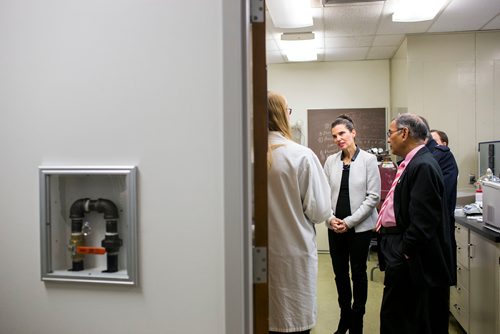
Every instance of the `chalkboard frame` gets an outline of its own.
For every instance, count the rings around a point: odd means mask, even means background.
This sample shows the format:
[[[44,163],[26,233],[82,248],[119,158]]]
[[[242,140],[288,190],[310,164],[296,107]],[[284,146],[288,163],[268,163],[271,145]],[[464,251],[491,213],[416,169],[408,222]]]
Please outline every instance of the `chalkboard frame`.
[[[318,157],[323,165],[329,155],[336,153],[339,149],[333,141],[331,133],[331,125],[336,118],[342,114],[348,115],[353,121],[357,133],[356,140],[357,145],[363,150],[367,150],[374,147],[386,150],[387,145],[386,140],[386,127],[387,121],[386,108],[344,108],[340,109],[307,109],[308,125],[308,147],[312,149]]]

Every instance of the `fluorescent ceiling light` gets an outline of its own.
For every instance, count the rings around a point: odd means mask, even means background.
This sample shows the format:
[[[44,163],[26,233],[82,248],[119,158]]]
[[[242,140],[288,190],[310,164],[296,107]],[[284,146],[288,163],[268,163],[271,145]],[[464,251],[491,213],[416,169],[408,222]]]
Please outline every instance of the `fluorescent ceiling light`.
[[[312,26],[313,24],[311,4],[310,0],[267,0],[266,3],[272,20],[276,28],[296,28]]]
[[[400,0],[397,4],[394,12],[392,17],[392,21],[397,22],[415,22],[431,20],[435,17],[447,0]]]
[[[317,60],[317,52],[314,37],[314,33],[285,33],[281,35],[281,42],[283,50],[289,62],[312,61]]]
[[[291,62],[299,62],[312,61],[316,61],[317,59],[317,54],[316,50],[304,49],[297,49],[295,50],[291,50],[287,51],[286,56],[288,61]]]

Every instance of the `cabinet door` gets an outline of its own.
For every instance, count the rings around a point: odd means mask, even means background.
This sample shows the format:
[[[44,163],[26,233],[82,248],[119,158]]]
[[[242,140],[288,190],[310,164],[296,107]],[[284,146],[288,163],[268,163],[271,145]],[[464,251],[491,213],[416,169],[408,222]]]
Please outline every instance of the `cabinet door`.
[[[464,245],[462,246],[467,246],[469,241],[469,229],[460,225],[456,223],[455,226],[455,236],[457,244]]]
[[[469,268],[469,254],[468,250],[469,240],[469,229],[458,224],[455,224],[455,235],[457,246],[456,253],[457,251],[457,261],[462,267]]]
[[[450,311],[463,328],[469,333],[469,306],[468,308],[469,303],[468,298],[469,300],[469,291],[458,284],[457,286],[450,287]]]
[[[499,313],[497,306],[498,276],[497,278],[498,266],[497,247],[494,243],[489,241],[470,230],[470,247],[469,251],[470,257],[470,296],[469,300],[470,322],[470,334],[476,334],[497,333],[497,324]]]

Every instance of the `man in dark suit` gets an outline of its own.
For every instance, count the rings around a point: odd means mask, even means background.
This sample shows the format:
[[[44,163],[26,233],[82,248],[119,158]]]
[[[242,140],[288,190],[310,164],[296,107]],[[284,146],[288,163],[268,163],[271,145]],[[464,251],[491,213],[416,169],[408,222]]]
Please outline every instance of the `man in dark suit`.
[[[385,285],[380,316],[381,320],[380,334],[404,334],[408,333],[429,334],[442,333],[443,324],[448,322],[448,316],[443,316],[443,312],[432,312],[430,295],[437,295],[446,298],[446,291],[453,282],[452,251],[449,230],[448,216],[442,172],[438,164],[424,144],[429,131],[419,116],[411,114],[402,114],[391,122],[387,134],[392,153],[405,158],[398,168],[395,182],[382,206],[377,223],[377,230],[381,233],[380,248],[386,264],[384,285]],[[445,299],[438,305],[446,305]]]

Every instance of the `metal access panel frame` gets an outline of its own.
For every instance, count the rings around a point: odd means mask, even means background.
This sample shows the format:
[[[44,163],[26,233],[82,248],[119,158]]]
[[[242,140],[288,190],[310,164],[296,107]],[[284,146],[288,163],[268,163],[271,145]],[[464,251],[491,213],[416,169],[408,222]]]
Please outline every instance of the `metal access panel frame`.
[[[137,166],[39,166],[40,197],[41,281],[58,281],[131,285],[138,285],[137,188]],[[72,243],[74,232],[73,222],[70,218],[70,211],[75,203],[85,203],[82,233],[83,246],[78,248],[78,256]],[[117,213],[116,225],[117,233],[109,233],[108,228],[109,221],[101,211],[88,209],[88,202],[97,203],[102,199],[108,203],[114,203]],[[119,250],[113,253],[116,259],[116,270],[110,273],[105,269],[111,253],[103,240],[111,234],[115,234],[120,240]],[[78,270],[71,269],[75,256],[83,259],[84,267]],[[87,248],[87,253],[83,252]]]

